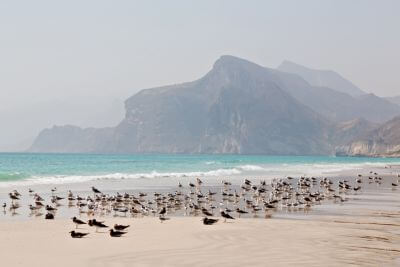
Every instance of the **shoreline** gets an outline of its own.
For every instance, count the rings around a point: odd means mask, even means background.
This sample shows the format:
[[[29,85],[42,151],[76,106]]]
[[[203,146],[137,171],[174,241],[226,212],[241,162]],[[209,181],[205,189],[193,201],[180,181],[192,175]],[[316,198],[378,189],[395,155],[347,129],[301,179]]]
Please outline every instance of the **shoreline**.
[[[400,169],[394,168],[385,168],[375,169],[383,180],[379,183],[371,182],[368,176],[372,169],[366,169],[328,175],[335,185],[342,180],[349,180],[352,185],[358,172],[363,174],[362,192],[345,194],[346,202],[338,203],[327,200],[315,205],[308,211],[293,207],[282,207],[265,217],[261,214],[257,219],[249,215],[239,219],[234,212],[235,220],[226,224],[218,214],[219,223],[209,226],[201,224],[202,215],[186,216],[181,213],[166,215],[171,219],[162,223],[154,215],[144,216],[126,217],[112,213],[104,216],[95,216],[110,226],[115,223],[131,225],[126,236],[119,238],[111,238],[108,233],[95,233],[94,229],[84,225],[79,231],[90,233],[87,237],[80,239],[72,239],[67,232],[76,229],[70,218],[76,215],[86,221],[93,217],[78,213],[75,207],[71,209],[63,202],[56,214],[55,220],[45,220],[43,215],[30,217],[24,212],[15,217],[0,213],[0,250],[3,256],[2,263],[8,266],[47,266],[56,264],[61,267],[100,266],[213,266],[217,265],[244,266],[400,266],[400,221],[399,202],[400,190],[389,185],[398,178],[393,175]],[[176,191],[177,181],[173,180],[170,185],[163,186],[157,185],[150,189],[127,187],[121,193],[137,194],[142,191],[151,194],[155,191],[165,193]],[[94,196],[88,189],[90,184],[74,184],[75,193],[84,196]],[[114,196],[122,186],[129,185],[131,181],[126,180],[118,183],[117,187],[103,192]],[[207,185],[208,180],[204,180],[203,192],[214,191],[219,192],[223,186]],[[70,185],[58,186],[57,195],[65,196]],[[53,185],[39,187],[47,194],[41,194],[46,200],[51,196],[49,192]],[[26,211],[31,197],[24,193],[21,203]],[[195,177],[189,178],[187,182],[195,182]],[[239,185],[232,185],[232,190],[240,188]],[[107,181],[103,185],[113,184]],[[100,183],[92,183],[96,186]],[[184,187],[188,189],[186,182]]]

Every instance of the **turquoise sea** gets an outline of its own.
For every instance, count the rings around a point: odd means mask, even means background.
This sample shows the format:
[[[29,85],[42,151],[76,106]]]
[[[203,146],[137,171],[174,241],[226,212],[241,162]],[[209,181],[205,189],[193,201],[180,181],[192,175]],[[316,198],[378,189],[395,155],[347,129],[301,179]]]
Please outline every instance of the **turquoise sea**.
[[[320,175],[324,173],[345,171],[372,167],[381,167],[392,164],[400,164],[400,158],[329,157],[325,156],[270,156],[248,155],[156,155],[152,154],[142,155],[111,155],[89,154],[39,154],[17,153],[0,153],[0,186],[4,187],[16,185],[27,185],[75,183],[106,179],[144,179],[198,177],[219,177],[262,175],[268,177],[283,177],[287,175]]]

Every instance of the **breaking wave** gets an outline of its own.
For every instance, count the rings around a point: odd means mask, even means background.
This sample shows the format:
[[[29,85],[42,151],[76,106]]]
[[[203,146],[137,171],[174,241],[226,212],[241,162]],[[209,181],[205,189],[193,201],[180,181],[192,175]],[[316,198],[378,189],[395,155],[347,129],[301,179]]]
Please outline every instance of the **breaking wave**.
[[[318,176],[339,173],[343,171],[357,170],[373,168],[384,168],[388,163],[378,162],[364,162],[360,163],[310,163],[306,164],[302,163],[290,164],[286,163],[274,164],[261,165],[263,166],[246,164],[228,168],[204,171],[174,172],[162,172],[154,171],[146,173],[120,173],[81,175],[33,175],[28,177],[18,173],[0,173],[0,187],[24,186],[53,184],[60,184],[81,183],[99,180],[141,179],[174,178],[182,178],[205,177],[226,178],[230,176],[244,176],[250,178],[256,176],[261,176],[267,178],[276,178],[289,176],[312,175]],[[391,164],[397,164],[392,162]]]

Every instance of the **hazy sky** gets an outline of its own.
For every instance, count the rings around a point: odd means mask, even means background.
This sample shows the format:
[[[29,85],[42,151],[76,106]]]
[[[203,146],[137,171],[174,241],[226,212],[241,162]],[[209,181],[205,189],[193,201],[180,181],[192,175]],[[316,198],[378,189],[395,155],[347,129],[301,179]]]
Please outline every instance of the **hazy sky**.
[[[284,0],[268,1],[220,1],[214,0],[182,1],[133,1],[71,0],[65,1],[41,0],[11,1],[0,0],[0,150],[24,146],[32,140],[42,128],[58,124],[72,123],[82,126],[104,126],[116,124],[123,113],[122,101],[140,89],[192,80],[204,75],[220,55],[229,54],[245,58],[268,67],[275,67],[286,59],[313,68],[336,70],[364,90],[382,96],[400,95],[400,15],[400,1],[335,0],[331,1]]]

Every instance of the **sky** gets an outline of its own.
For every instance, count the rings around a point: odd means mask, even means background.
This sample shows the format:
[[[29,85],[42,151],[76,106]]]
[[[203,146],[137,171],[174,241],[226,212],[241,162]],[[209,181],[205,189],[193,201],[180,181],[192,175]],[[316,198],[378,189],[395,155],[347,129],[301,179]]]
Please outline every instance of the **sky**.
[[[95,0],[43,1],[18,0],[12,1],[0,0],[0,151],[22,149],[30,144],[41,129],[55,125],[73,124],[83,127],[99,127],[116,125],[124,115],[123,101],[141,89],[194,80],[205,74],[220,56],[228,54],[244,58],[267,67],[276,67],[285,59],[311,68],[334,70],[367,92],[382,96],[400,95],[400,50],[400,15],[400,1],[394,0],[371,1],[367,0],[310,0],[242,1],[228,0],[174,1]]]

